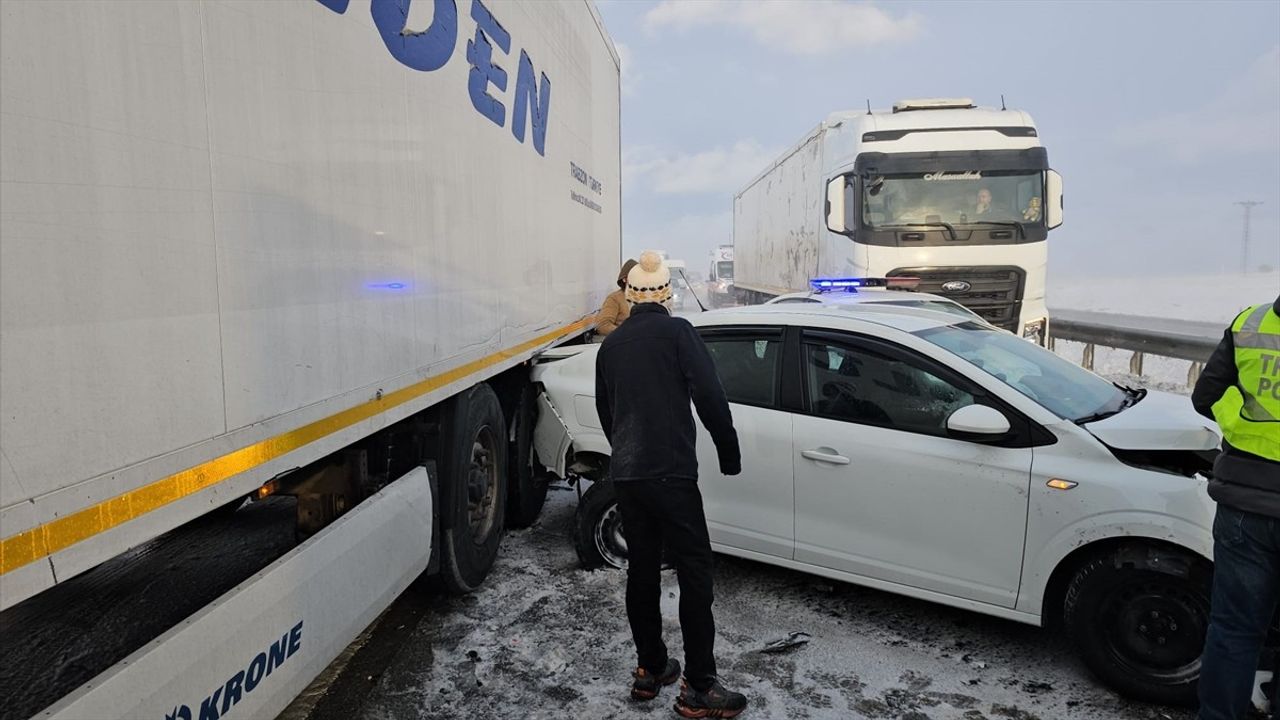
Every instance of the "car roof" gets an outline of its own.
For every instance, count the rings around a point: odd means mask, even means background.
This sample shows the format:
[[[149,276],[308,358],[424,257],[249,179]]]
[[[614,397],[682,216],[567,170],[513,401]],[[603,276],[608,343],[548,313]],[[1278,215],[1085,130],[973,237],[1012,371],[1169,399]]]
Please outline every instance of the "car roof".
[[[770,324],[816,326],[857,330],[860,323],[867,323],[908,333],[971,322],[955,314],[905,305],[882,303],[782,303],[784,304],[758,305],[712,310],[687,316],[688,320],[696,326],[727,324]]]
[[[847,304],[889,302],[907,303],[916,302],[924,303],[938,301],[956,304],[954,300],[934,294],[905,290],[878,288],[863,288],[853,292],[845,291],[816,292],[807,291],[788,293],[773,298],[768,304],[784,304],[777,301],[800,299],[808,299],[826,304]]]

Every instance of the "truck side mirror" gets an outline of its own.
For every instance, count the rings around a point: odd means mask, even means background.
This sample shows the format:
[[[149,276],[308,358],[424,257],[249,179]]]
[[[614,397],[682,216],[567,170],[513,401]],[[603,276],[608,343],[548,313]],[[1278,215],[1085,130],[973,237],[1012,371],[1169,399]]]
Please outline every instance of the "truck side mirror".
[[[1063,187],[1061,174],[1053,170],[1048,170],[1046,174],[1046,224],[1048,229],[1056,228],[1063,223]]]
[[[827,185],[826,220],[827,227],[830,231],[843,234],[848,232],[846,220],[845,194],[846,178],[842,175],[831,179]]]

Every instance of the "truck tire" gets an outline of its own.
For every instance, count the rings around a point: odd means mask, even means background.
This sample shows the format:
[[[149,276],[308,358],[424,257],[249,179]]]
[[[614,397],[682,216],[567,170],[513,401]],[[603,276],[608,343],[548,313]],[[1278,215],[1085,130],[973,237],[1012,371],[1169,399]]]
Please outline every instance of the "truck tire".
[[[613,483],[606,478],[591,485],[583,495],[578,505],[574,540],[577,553],[582,566],[587,569],[610,568],[625,569],[627,565],[627,548]]]
[[[1123,549],[1103,553],[1087,561],[1077,572],[1069,585],[1064,602],[1064,625],[1087,667],[1104,683],[1126,697],[1164,705],[1194,706],[1200,669],[1200,655],[1209,621],[1210,573],[1197,571],[1198,561],[1183,556],[1183,562],[1146,563],[1141,566],[1129,561]]]
[[[487,384],[479,384],[452,399],[443,416],[440,474],[442,488],[447,482],[449,491],[442,493],[441,521],[448,527],[441,531],[440,584],[452,594],[466,594],[479,587],[495,562],[504,527],[506,495],[506,464],[507,436],[503,413],[497,396]],[[446,512],[451,522],[444,523]]]
[[[541,466],[537,464],[532,444],[534,428],[537,420],[537,394],[532,384],[525,383],[513,414],[512,436],[508,456],[509,462],[507,512],[507,527],[522,528],[532,525],[538,518],[546,499],[549,476]]]

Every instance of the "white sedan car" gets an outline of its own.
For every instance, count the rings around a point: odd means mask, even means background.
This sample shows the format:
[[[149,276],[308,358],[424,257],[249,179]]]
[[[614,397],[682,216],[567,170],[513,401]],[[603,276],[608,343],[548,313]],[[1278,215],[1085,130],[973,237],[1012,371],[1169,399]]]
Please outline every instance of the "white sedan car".
[[[1062,620],[1094,673],[1125,695],[1163,703],[1193,703],[1208,609],[1213,508],[1205,484],[1220,437],[1183,397],[1119,387],[1017,336],[953,314],[869,302],[865,304],[778,304],[714,311],[690,317],[710,351],[730,402],[743,454],[741,476],[722,476],[710,437],[699,428],[699,480],[715,551],[1037,625]],[[544,391],[534,443],[539,462],[561,478],[593,480],[579,507],[578,550],[586,566],[625,565],[626,546],[607,473],[609,451],[593,403],[596,346],[560,348],[543,356],[533,375]]]
[[[977,313],[950,299],[936,295],[906,290],[895,290],[879,288],[872,288],[850,292],[844,291],[826,292],[812,291],[788,293],[768,300],[764,305],[793,304],[819,304],[838,305],[871,304],[880,303],[899,306],[926,309],[949,313],[970,320],[986,322]]]

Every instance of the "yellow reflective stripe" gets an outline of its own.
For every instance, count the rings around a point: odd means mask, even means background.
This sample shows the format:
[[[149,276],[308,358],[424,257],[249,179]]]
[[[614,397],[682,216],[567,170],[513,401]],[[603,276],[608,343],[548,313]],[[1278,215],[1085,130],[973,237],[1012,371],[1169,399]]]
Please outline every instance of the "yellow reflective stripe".
[[[1273,416],[1262,404],[1259,399],[1249,393],[1242,393],[1243,399],[1243,406],[1241,412],[1241,417],[1247,420],[1255,422],[1278,422],[1280,419]]]
[[[53,554],[102,532],[123,524],[144,514],[216,484],[311,443],[495,365],[586,328],[589,323],[584,319],[529,341],[466,364],[296,429],[221,456],[0,541],[0,575]]]

